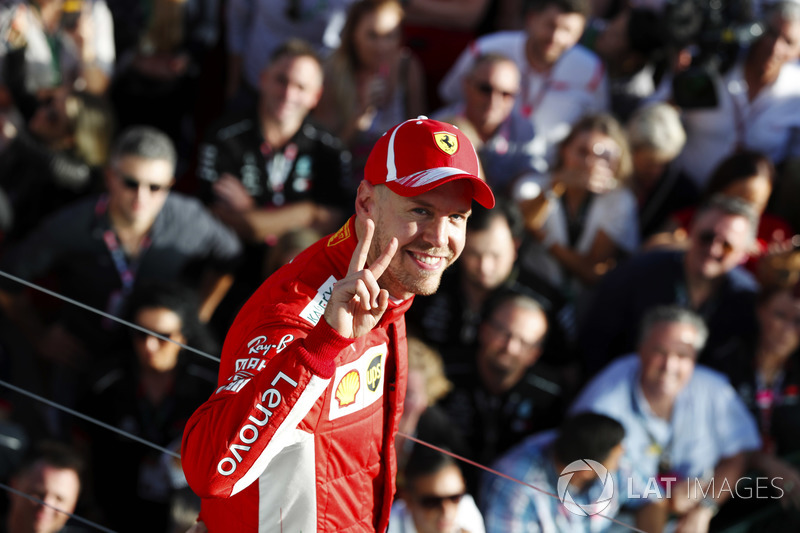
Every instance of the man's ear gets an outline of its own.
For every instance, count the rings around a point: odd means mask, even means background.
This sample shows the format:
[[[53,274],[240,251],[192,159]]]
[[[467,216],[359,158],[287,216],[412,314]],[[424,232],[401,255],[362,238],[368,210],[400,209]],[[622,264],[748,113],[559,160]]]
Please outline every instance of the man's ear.
[[[376,195],[377,193],[376,186],[370,183],[366,180],[362,180],[357,191],[355,206],[356,215],[361,218],[374,218],[375,213]]]

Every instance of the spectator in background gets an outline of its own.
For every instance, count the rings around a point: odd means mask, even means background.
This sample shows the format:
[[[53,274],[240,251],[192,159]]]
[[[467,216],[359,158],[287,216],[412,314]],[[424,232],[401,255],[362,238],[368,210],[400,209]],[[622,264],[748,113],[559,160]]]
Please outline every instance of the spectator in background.
[[[528,248],[521,250],[521,262],[524,267],[534,272],[562,291],[580,314],[586,301],[586,289],[596,285],[606,272],[635,250],[639,242],[636,201],[627,184],[632,168],[630,153],[623,128],[610,114],[588,115],[581,119],[559,146],[559,157],[552,174],[524,180],[516,185],[528,232],[533,237]]]
[[[752,43],[747,51],[731,68],[714,80],[718,102],[716,106],[695,108],[687,106],[690,102],[677,101],[677,105],[684,105],[682,115],[689,140],[679,159],[680,166],[701,189],[709,180],[713,170],[722,160],[741,147],[764,152],[775,166],[800,156],[800,144],[797,139],[800,122],[800,65],[796,62],[800,54],[800,4],[793,1],[780,1],[766,6],[763,19],[765,30],[762,36]]]
[[[9,493],[10,502],[4,525],[6,533],[27,533],[33,531],[40,533],[61,533],[87,531],[87,529],[65,528],[69,518],[68,513],[73,513],[78,503],[81,492],[85,465],[81,457],[72,449],[64,444],[51,441],[41,441],[16,474],[11,477],[10,486],[23,494]]]
[[[5,21],[3,38],[6,42],[0,48],[0,86],[3,80],[4,62],[9,54],[18,54],[24,57],[25,67],[25,88],[33,94],[50,94],[54,89],[87,90],[96,94],[105,94],[110,82],[115,60],[112,17],[104,0],[85,0],[81,2],[66,2],[62,0],[26,0],[22,2],[6,3],[0,10],[0,20]]]
[[[632,166],[631,188],[637,198],[640,235],[643,240],[662,228],[668,216],[678,210],[697,203],[699,194],[694,183],[681,173],[673,162],[685,145],[686,137],[678,111],[671,105],[664,103],[656,103],[644,106],[633,113],[626,126],[627,135],[631,151]]]
[[[791,238],[793,232],[791,226],[780,217],[765,211],[773,189],[775,170],[771,162],[763,153],[746,149],[735,152],[721,161],[712,174],[701,195],[700,202],[706,202],[716,194],[739,198],[748,203],[758,217],[758,224],[756,244],[749,254],[747,267],[754,275],[759,276],[760,259],[768,254],[771,249],[783,249],[782,244]],[[672,214],[662,232],[652,236],[649,245],[685,247],[687,231],[696,210],[696,206],[690,206]]]
[[[619,421],[625,428],[624,454],[635,472],[629,484],[640,496],[653,479],[672,478],[671,496],[660,492],[663,499],[656,505],[646,507],[637,524],[647,531],[662,531],[670,511],[679,517],[676,531],[683,533],[706,532],[711,519],[733,492],[714,488],[701,492],[695,488],[698,481],[704,487],[733,487],[744,474],[750,452],[757,450],[761,444],[755,422],[725,376],[695,363],[709,334],[702,319],[697,313],[678,306],[655,306],[642,319],[638,352],[616,360],[590,381],[569,410],[574,413],[586,411],[601,413]]]
[[[399,423],[395,446],[398,457],[398,472],[402,473],[409,456],[418,445],[404,436],[409,435],[431,444],[449,449],[460,455],[466,453],[466,446],[458,430],[438,403],[452,388],[452,383],[446,378],[442,361],[438,353],[418,338],[408,336],[408,380],[404,404],[404,410]]]
[[[326,56],[340,44],[340,34],[345,22],[347,9],[354,0],[332,0],[322,3],[310,3],[297,0],[230,0],[225,3],[227,67],[226,95],[235,110],[243,111],[255,108],[258,97],[261,75],[276,50],[288,39],[297,38],[307,41],[322,55]]]
[[[107,163],[114,131],[114,117],[112,109],[106,100],[88,93],[72,92],[58,92],[46,100],[39,102],[25,128],[18,129],[10,123],[4,135],[10,144],[0,152],[0,186],[9,197],[14,214],[12,228],[6,235],[6,241],[18,241],[50,214],[69,203],[100,188],[102,183],[102,170]]]
[[[195,409],[207,399],[216,388],[216,371],[203,362],[200,355],[182,350],[181,344],[198,349],[209,349],[208,340],[197,319],[197,301],[193,294],[176,285],[153,283],[140,286],[131,296],[126,318],[144,330],[130,329],[130,340],[124,349],[101,363],[88,381],[78,404],[78,411],[178,454],[184,426]],[[95,499],[107,526],[118,532],[167,532],[173,495],[186,485],[178,459],[97,425],[78,423],[90,463]],[[196,508],[199,512],[200,502],[197,497]]]
[[[416,446],[404,470],[405,483],[399,490],[399,499],[393,504],[387,533],[484,533],[483,519],[471,495],[467,493],[467,488],[459,464],[450,456],[423,446]]]
[[[609,490],[605,487],[625,487],[625,476],[621,473],[619,465],[623,450],[622,442],[625,432],[621,424],[607,416],[591,413],[582,413],[565,420],[558,430],[546,431],[528,438],[499,459],[493,467],[500,472],[537,488],[536,490],[492,473],[484,474],[480,494],[480,504],[488,532],[521,533],[532,531],[556,531],[562,533],[606,532],[613,523],[606,518],[589,516],[599,513],[606,517],[615,517],[626,498],[626,490]],[[578,461],[585,465],[587,460],[606,470],[614,482],[609,484],[593,469],[576,469],[570,475],[566,491],[562,491],[559,479],[567,467]],[[562,502],[554,494],[565,494],[571,498]]]
[[[401,28],[405,9],[399,0],[360,0],[350,6],[339,46],[331,55],[325,65],[325,81],[322,99],[313,116],[347,145],[352,155],[353,187],[360,181],[368,154],[376,140],[391,127],[405,119],[423,114],[427,108],[424,91],[424,74],[418,59],[402,43]]]
[[[533,153],[534,130],[532,124],[515,109],[515,102],[520,89],[520,74],[517,65],[508,57],[499,53],[487,53],[478,57],[463,80],[464,100],[436,112],[434,116],[447,122],[456,123],[466,121],[478,138],[474,143],[482,164],[486,180],[498,195],[509,197],[511,184],[523,174],[535,172],[546,172],[547,164]]]
[[[656,11],[650,8],[624,7],[613,16],[596,38],[593,49],[606,65],[609,80],[610,100],[610,110],[622,123],[627,122],[633,112],[637,110],[655,91],[655,73],[657,60],[661,59],[663,48],[661,22]]]
[[[339,140],[310,120],[309,113],[317,104],[322,92],[322,67],[315,51],[304,41],[289,40],[277,49],[261,75],[258,111],[232,112],[211,126],[199,150],[198,175],[201,186],[200,195],[220,219],[234,229],[245,244],[245,260],[237,274],[237,281],[223,307],[220,328],[224,332],[241,304],[263,281],[263,265],[268,247],[289,230],[309,227],[322,234],[333,232],[352,211],[353,200],[346,188],[350,180],[349,154]]]
[[[586,114],[608,110],[608,89],[603,64],[594,53],[576,44],[584,30],[589,8],[588,0],[531,0],[526,2],[525,31],[499,32],[481,37],[464,50],[440,85],[440,94],[446,103],[463,100],[463,81],[478,56],[490,52],[506,53],[516,64],[522,74],[520,95],[516,105],[520,112],[531,121],[536,132],[535,153],[550,163],[554,162],[556,145],[567,136],[573,123]]]
[[[788,459],[800,449],[800,404],[797,400],[800,395],[800,363],[798,349],[800,345],[800,297],[788,288],[767,288],[760,291],[756,311],[759,328],[759,333],[752,343],[742,344],[737,362],[730,367],[729,374],[732,384],[758,424],[763,444],[761,451],[753,456],[753,464],[771,477],[781,476],[786,481],[792,480],[800,489],[800,477],[784,459]],[[800,493],[791,494],[793,501],[800,503]]]
[[[118,317],[136,284],[149,279],[186,283],[195,289],[201,301],[198,312],[201,320],[207,322],[230,286],[241,248],[236,236],[208,213],[198,201],[170,191],[176,158],[174,146],[163,133],[148,127],[135,127],[124,131],[115,143],[105,177],[108,193],[88,198],[66,207],[48,218],[21,243],[4,257],[3,270],[32,282],[46,275],[54,277],[59,293]],[[23,335],[52,371],[54,379],[71,381],[71,373],[84,371],[100,360],[120,340],[120,331],[112,321],[70,306],[56,310],[56,317],[51,320],[33,305],[21,285],[5,280],[0,291],[0,304],[5,315],[16,327],[15,336]],[[53,398],[70,406],[75,399],[59,397]]]
[[[452,270],[445,272],[438,292],[432,295],[415,297],[415,304],[407,314],[408,327],[442,354],[447,375],[464,371],[473,365],[464,356],[465,351],[473,350],[484,306],[494,291],[514,281],[517,252],[522,236],[522,223],[519,212],[513,204],[498,198],[495,207],[490,210],[475,206],[472,216],[468,219],[465,244],[461,259]]]
[[[525,437],[534,433],[558,425],[563,412],[565,395],[560,377],[553,369],[538,361],[548,328],[547,318],[542,308],[536,300],[526,295],[507,292],[494,299],[480,326],[477,350],[462,357],[473,357],[474,366],[469,373],[449,376],[454,384],[453,390],[443,401],[443,406],[467,442],[469,453],[467,457],[482,464],[488,464]],[[475,479],[470,477],[471,486]]]
[[[472,369],[472,362],[463,356],[475,350],[477,333],[487,304],[495,294],[512,287],[537,299],[545,309],[552,325],[545,352],[549,359],[568,359],[565,350],[565,328],[562,323],[563,302],[558,293],[545,282],[519,269],[516,260],[523,233],[520,213],[513,203],[499,199],[491,211],[476,205],[467,223],[467,237],[461,259],[454,269],[445,273],[439,291],[433,295],[416,297],[414,305],[407,314],[408,328],[438,350],[443,358],[446,374],[450,376],[462,374]]]
[[[607,274],[597,288],[596,294],[579,327],[579,339],[586,375],[591,376],[617,356],[634,350],[636,346],[635,332],[630,327],[653,306],[669,304],[677,304],[694,310],[702,316],[710,331],[709,340],[699,359],[701,363],[722,371],[730,364],[728,358],[740,338],[746,338],[755,333],[754,301],[757,284],[747,271],[738,267],[745,259],[754,242],[756,219],[750,205],[738,199],[723,197],[716,197],[700,209],[693,220],[689,233],[689,244],[687,250],[655,250],[632,257]]]
[[[194,115],[197,97],[211,95],[200,84],[211,80],[201,78],[200,68],[205,65],[206,57],[217,42],[220,24],[218,0],[153,0],[146,2],[123,0],[107,0],[113,16],[118,59],[110,93],[122,128],[137,124],[146,124],[162,130],[174,140],[179,154],[178,176],[183,173],[190,149],[194,148]],[[218,113],[222,103],[203,101],[200,110],[214,109]]]

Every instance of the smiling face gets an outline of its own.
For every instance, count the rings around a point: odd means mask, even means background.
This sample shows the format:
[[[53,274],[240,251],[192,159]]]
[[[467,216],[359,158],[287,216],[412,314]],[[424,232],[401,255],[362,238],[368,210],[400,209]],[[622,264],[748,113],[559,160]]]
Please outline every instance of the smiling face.
[[[740,264],[746,259],[752,240],[750,222],[743,216],[727,214],[717,209],[711,209],[700,214],[692,224],[689,235],[689,246],[685,257],[687,274],[691,278],[710,280],[716,279],[728,272]]]
[[[322,90],[322,71],[319,64],[311,57],[305,56],[292,57],[285,56],[278,59],[263,72],[260,82],[260,100],[261,112],[268,118],[278,122],[301,122],[317,104],[320,98]]]
[[[368,258],[370,262],[375,261],[393,238],[397,238],[399,246],[387,269],[378,281],[381,287],[387,289],[392,297],[405,300],[415,294],[430,295],[437,290],[444,270],[459,257],[464,247],[467,218],[471,212],[472,186],[467,180],[456,180],[414,197],[404,197],[394,193],[383,185],[371,185],[365,181],[360,185],[356,205],[357,214],[363,218],[372,218],[375,223],[375,232]]]
[[[57,508],[69,513],[74,512],[80,489],[80,479],[73,469],[57,468],[40,461],[32,467],[31,471],[12,483],[16,489],[41,500],[48,505],[42,505],[19,495],[10,495],[10,506],[8,516],[9,530],[18,531],[29,531],[39,533],[54,533],[64,528],[69,516],[52,508]]]
[[[694,370],[697,353],[698,332],[694,325],[677,322],[660,322],[654,324],[647,335],[640,344],[639,351],[641,363],[641,386],[647,398],[652,401],[674,400],[688,383]]]
[[[764,77],[769,78],[775,78],[784,65],[800,57],[800,21],[783,19],[779,14],[773,14],[766,24],[764,35],[752,46],[749,58],[750,62],[757,65]]]

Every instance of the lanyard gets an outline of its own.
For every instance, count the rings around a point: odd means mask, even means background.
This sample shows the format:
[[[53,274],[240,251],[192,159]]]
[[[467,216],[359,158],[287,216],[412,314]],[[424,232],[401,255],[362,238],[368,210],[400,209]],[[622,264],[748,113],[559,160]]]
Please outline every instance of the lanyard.
[[[121,310],[123,302],[133,289],[136,275],[141,259],[150,246],[151,242],[150,236],[146,235],[141,242],[138,258],[129,263],[113,229],[109,228],[103,232],[103,241],[112,259],[113,263],[122,283],[122,289],[113,291],[109,298],[107,309],[108,313],[116,316]],[[102,195],[95,208],[96,215],[105,215],[108,204],[108,196]],[[110,324],[106,318],[104,323]]]
[[[549,72],[534,95],[530,96],[530,80],[532,73],[531,69],[526,69],[525,75],[523,79],[523,95],[522,104],[520,109],[523,116],[530,118],[539,107],[551,86],[551,74]]]
[[[769,436],[771,431],[771,424],[774,407],[782,403],[782,390],[785,374],[782,370],[776,376],[772,387],[768,387],[761,372],[756,371],[755,376],[756,383],[755,402],[759,412],[759,420],[761,424],[761,429],[762,437]],[[770,444],[770,439],[764,438],[765,445]]]

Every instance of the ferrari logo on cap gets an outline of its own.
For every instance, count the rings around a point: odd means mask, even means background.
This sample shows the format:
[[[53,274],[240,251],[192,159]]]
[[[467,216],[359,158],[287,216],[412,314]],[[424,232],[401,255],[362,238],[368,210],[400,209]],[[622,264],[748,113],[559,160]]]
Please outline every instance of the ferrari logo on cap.
[[[434,137],[437,147],[445,153],[452,156],[458,149],[458,140],[456,136],[449,132],[440,132],[438,133],[434,133]]]

